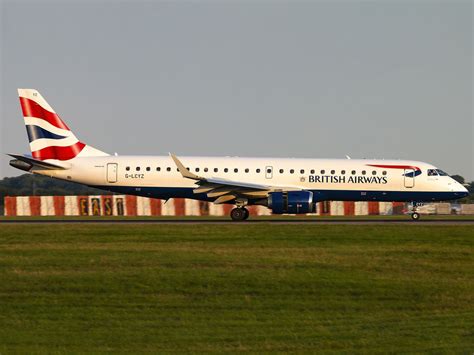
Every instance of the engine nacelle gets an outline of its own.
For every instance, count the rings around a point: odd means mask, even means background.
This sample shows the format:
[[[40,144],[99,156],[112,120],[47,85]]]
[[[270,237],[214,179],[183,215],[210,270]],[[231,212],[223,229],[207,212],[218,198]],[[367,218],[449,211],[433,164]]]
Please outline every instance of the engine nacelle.
[[[295,214],[312,213],[314,209],[313,198],[313,193],[310,191],[291,191],[287,192],[275,192],[270,194],[268,198],[268,206],[274,214]]]

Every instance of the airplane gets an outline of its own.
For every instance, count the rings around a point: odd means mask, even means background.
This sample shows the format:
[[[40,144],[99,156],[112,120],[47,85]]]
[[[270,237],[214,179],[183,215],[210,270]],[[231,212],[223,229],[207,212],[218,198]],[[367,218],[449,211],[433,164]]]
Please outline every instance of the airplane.
[[[416,221],[421,217],[415,208],[422,202],[460,199],[468,195],[467,189],[443,171],[428,163],[408,160],[329,159],[210,157],[178,157],[171,153],[167,156],[123,156],[111,155],[80,141],[38,91],[33,89],[18,89],[20,101],[30,145],[31,155],[9,154],[13,158],[9,165],[24,171],[82,184],[113,192],[161,199],[184,198],[208,201],[218,204],[235,204],[230,214],[232,221],[244,221],[250,216],[246,206],[259,205],[267,206],[274,214],[304,214],[313,213],[317,202],[333,200],[342,201],[395,201],[412,202],[411,218]]]

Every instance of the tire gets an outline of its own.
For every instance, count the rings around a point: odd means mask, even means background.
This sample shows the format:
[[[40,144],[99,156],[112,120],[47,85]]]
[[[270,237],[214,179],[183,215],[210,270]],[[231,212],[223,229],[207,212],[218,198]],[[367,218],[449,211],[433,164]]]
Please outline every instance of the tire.
[[[233,210],[232,208],[230,215],[232,220],[235,221],[242,221],[246,219],[246,215],[247,215],[244,208],[234,208]]]
[[[245,216],[244,220],[247,220],[249,218],[250,214],[248,209],[244,207],[245,208],[241,208],[244,210]]]
[[[416,212],[413,212],[411,215],[412,220],[416,221],[420,219],[420,214]]]

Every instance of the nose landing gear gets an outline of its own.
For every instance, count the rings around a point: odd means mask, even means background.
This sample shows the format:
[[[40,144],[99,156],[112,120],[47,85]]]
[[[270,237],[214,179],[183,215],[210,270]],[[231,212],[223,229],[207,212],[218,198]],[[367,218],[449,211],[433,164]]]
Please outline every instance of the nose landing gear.
[[[244,207],[237,207],[233,209],[232,209],[230,213],[230,215],[233,221],[243,221],[249,218],[249,210]]]
[[[416,221],[420,219],[420,215],[417,211],[417,207],[423,204],[415,203],[417,202],[412,202],[412,207],[411,216],[412,220]]]

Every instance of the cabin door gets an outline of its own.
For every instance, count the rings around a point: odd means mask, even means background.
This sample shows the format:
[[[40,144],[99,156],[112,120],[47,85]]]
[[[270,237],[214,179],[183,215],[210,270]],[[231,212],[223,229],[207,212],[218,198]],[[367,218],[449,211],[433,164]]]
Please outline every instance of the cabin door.
[[[266,179],[272,179],[273,175],[273,167],[271,166],[266,166],[265,169],[265,175]]]
[[[117,182],[118,168],[118,164],[116,163],[110,163],[108,164],[107,165],[107,182],[110,183],[115,183]]]
[[[405,169],[404,172],[404,186],[407,188],[413,188],[415,185],[415,170],[413,169]]]

